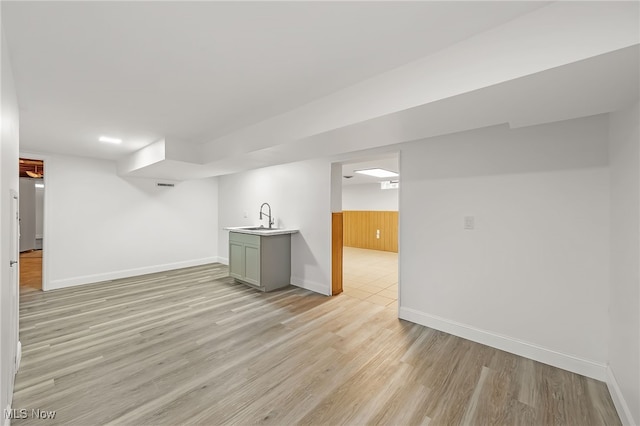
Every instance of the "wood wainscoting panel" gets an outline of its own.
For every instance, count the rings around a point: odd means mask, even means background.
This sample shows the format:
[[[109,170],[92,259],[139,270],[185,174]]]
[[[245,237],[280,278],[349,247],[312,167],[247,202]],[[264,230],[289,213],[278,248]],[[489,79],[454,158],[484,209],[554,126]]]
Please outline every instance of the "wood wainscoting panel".
[[[334,212],[332,215],[332,295],[337,295],[343,291],[343,284],[342,282],[343,276],[343,212]]]
[[[343,211],[344,233],[344,246],[385,251],[398,252],[398,211]],[[379,239],[377,236],[378,229],[380,233]]]

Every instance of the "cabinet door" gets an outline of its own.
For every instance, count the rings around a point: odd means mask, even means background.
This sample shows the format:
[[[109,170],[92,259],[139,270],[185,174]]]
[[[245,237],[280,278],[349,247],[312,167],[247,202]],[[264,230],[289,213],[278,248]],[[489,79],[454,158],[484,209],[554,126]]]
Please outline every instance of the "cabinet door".
[[[244,245],[244,275],[243,279],[247,282],[256,285],[260,286],[260,247],[249,245]]]
[[[244,245],[241,243],[237,243],[230,240],[229,247],[229,275],[234,278],[243,279],[244,273],[244,261],[243,257]]]

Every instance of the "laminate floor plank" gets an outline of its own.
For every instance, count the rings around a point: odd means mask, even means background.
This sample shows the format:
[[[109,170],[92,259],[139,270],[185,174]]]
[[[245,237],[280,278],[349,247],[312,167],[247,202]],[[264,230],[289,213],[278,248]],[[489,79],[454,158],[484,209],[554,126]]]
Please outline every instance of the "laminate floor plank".
[[[262,293],[229,278],[226,265],[213,264],[42,293],[27,287],[21,288],[20,327],[23,356],[14,391],[13,408],[56,410],[56,417],[45,422],[50,425],[188,425],[249,424],[280,425],[298,424],[321,425],[487,425],[619,425],[620,421],[604,383],[398,319],[396,310],[346,294],[328,298],[293,286],[271,293]],[[41,420],[32,417],[12,420],[13,425],[46,424]]]

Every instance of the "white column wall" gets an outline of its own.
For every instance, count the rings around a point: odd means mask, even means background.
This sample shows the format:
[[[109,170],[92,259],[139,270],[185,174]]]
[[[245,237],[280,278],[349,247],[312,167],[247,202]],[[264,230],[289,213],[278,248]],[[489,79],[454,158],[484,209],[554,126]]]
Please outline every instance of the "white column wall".
[[[609,192],[607,115],[511,130],[506,126],[499,126],[405,144],[401,147],[400,317],[585,375],[604,379],[607,354],[609,279]],[[475,230],[464,230],[464,219],[468,215],[475,219]]]
[[[628,109],[611,114],[610,130],[611,220],[611,274],[609,315],[610,319],[608,353],[609,367],[607,381],[612,395],[624,424],[640,424],[640,176],[640,134],[639,129],[640,113],[638,103]]]

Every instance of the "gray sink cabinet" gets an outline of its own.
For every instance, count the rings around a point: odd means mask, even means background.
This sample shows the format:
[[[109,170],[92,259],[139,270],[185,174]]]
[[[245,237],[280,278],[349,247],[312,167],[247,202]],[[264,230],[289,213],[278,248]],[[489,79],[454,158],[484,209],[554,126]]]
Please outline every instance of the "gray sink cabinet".
[[[229,236],[229,274],[236,280],[266,292],[278,289],[290,285],[291,271],[291,234],[267,235],[259,235],[230,231]]]

